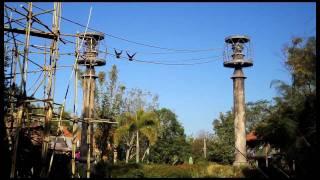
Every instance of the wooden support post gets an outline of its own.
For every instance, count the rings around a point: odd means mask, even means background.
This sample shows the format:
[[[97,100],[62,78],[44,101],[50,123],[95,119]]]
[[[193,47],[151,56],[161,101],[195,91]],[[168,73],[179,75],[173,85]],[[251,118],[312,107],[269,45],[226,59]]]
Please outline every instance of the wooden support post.
[[[139,163],[139,150],[140,152],[139,148],[140,150],[139,145],[139,132],[137,129],[136,133],[136,137],[137,135],[136,140],[136,163]]]
[[[10,87],[14,89],[10,89],[10,91],[12,94],[12,96],[9,96],[9,102],[12,102],[13,100],[13,98],[16,94],[15,87],[16,87],[15,83],[16,79],[16,65],[19,57],[17,53],[16,53],[18,46],[15,46],[15,49],[12,49],[12,61],[14,61],[15,62],[10,65],[13,66],[13,78],[10,84]],[[7,130],[8,134],[9,149],[11,152],[12,148],[12,138],[13,124],[15,120],[13,116],[10,117],[11,121],[10,125],[11,129]],[[12,113],[16,110],[15,109],[14,103],[10,103],[10,114],[14,114]],[[11,21],[10,23],[10,28],[11,26]],[[14,40],[15,42],[15,37]],[[14,35],[13,36],[14,38]]]
[[[15,37],[15,35],[12,31],[11,33],[13,38],[14,44],[14,49],[12,49],[12,55],[11,72],[11,76],[13,76],[13,80],[12,78],[10,82],[10,87],[11,87],[10,91],[13,95],[14,96],[9,96],[9,102],[12,102],[16,92],[15,93],[16,83],[15,85],[16,77],[16,69],[17,61],[19,61],[19,65],[20,64],[18,52],[18,46]],[[13,129],[13,125],[14,121],[15,121],[13,116],[11,116],[11,125],[11,129],[7,130],[8,140],[9,146],[9,150],[11,151],[13,147],[12,135]],[[12,113],[16,110],[15,109],[14,103],[10,103],[10,114],[14,114]],[[12,28],[12,12],[10,15],[9,23],[9,27]],[[7,11],[5,11],[7,15],[8,15]],[[21,67],[20,70],[21,71],[22,71]],[[13,73],[12,71],[13,68]]]
[[[206,141],[206,137],[203,139],[204,143],[204,148],[203,146],[204,152],[204,157],[206,160],[207,156],[207,150]]]
[[[90,163],[91,159],[91,147],[90,149],[91,145],[90,147],[91,143],[91,125],[92,124],[88,123],[87,138],[87,144],[88,148],[87,157],[87,171],[86,169],[87,176],[86,174],[87,178],[90,178],[90,171],[91,161]]]
[[[19,107],[17,118],[17,128],[16,133],[14,138],[15,140],[13,149],[12,160],[11,169],[10,178],[12,178],[16,177],[16,166],[17,156],[17,152],[18,148],[19,140],[21,125],[23,123],[21,123],[23,116],[23,105]]]
[[[28,53],[29,49],[30,33],[31,28],[32,10],[32,2],[30,2],[28,7],[27,26],[25,37],[25,41],[24,54],[23,64],[22,71],[24,74],[23,78],[21,82],[21,88],[23,91],[23,95],[25,98],[26,94],[26,89],[27,67]],[[15,137],[15,141],[13,149],[12,160],[10,177],[12,178],[16,177],[16,170],[17,154],[19,142],[20,131],[24,114],[25,104],[26,103],[22,102],[19,107],[18,117],[17,122],[17,129]]]
[[[83,109],[82,118],[86,121],[82,123],[81,140],[81,146],[80,151],[82,163],[86,159],[86,164],[81,164],[86,170],[86,175],[83,173],[82,177],[90,178],[91,164],[94,150],[93,147],[94,138],[93,140],[93,126],[92,121],[94,117],[95,91],[95,79],[97,78],[95,75],[95,69],[94,66],[98,65],[95,63],[97,55],[97,45],[103,35],[89,33],[89,34],[84,33],[78,37],[83,39],[82,40],[86,41],[85,46],[85,56],[83,60],[85,61],[86,69],[85,74],[82,76],[83,80]]]
[[[75,178],[76,176],[76,164],[75,159],[76,147],[76,143],[78,131],[78,127],[77,122],[78,122],[76,117],[77,115],[77,102],[78,94],[77,96],[78,78],[78,64],[75,64],[75,69],[74,73],[75,77],[74,88],[74,105],[73,109],[74,113],[73,125],[73,129],[72,150],[72,178]],[[79,40],[77,37],[76,42],[76,50],[78,54],[78,50]]]
[[[72,146],[72,178],[75,178],[76,176],[76,162],[75,160],[76,156],[75,158],[76,150],[76,146],[77,134],[78,130],[77,121],[75,117],[73,124],[73,131]]]
[[[61,3],[57,1],[54,5],[53,25],[52,30],[57,38],[53,38],[50,49],[50,58],[49,62],[50,66],[50,70],[48,73],[47,97],[47,99],[53,99],[54,95],[53,79],[55,75],[55,70],[57,58],[58,49],[59,29],[60,22],[59,21],[61,14]],[[50,121],[52,120],[53,114],[53,102],[49,101],[46,105],[45,110],[45,118],[44,129],[43,140],[41,156],[42,167],[40,176],[43,177],[47,177],[48,173],[47,172],[47,158],[49,142],[50,130]]]

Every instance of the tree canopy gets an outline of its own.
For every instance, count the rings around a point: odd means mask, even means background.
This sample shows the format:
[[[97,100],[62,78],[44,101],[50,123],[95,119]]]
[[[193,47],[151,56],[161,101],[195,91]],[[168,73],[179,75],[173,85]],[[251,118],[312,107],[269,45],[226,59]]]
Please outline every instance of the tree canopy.
[[[311,37],[305,40],[301,38],[293,38],[291,45],[285,47],[285,64],[292,78],[291,84],[287,84],[283,81],[277,80],[273,82],[279,92],[279,96],[274,98],[275,102],[270,114],[256,127],[258,135],[275,146],[282,148],[287,155],[289,160],[295,160],[297,165],[297,176],[306,177],[316,174],[315,166],[316,148],[317,144],[316,137],[316,56],[316,44],[315,37]]]
[[[159,163],[174,164],[180,162],[186,161],[190,154],[190,147],[186,140],[186,136],[184,133],[184,128],[179,122],[175,113],[170,110],[166,108],[161,109],[156,111],[159,118],[160,126],[159,128],[158,139],[155,145],[151,147],[149,160],[154,163]]]

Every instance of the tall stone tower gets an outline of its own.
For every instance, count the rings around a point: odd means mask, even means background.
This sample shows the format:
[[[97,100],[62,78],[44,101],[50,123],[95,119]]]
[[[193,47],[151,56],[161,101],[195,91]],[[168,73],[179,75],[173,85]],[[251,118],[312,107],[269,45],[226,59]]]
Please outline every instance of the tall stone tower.
[[[245,105],[244,82],[245,78],[242,68],[249,67],[253,65],[253,61],[249,58],[251,54],[250,43],[249,37],[240,35],[236,35],[234,36],[230,36],[225,39],[226,46],[225,53],[224,63],[224,67],[230,68],[234,68],[234,72],[232,77],[233,81],[233,89],[234,105],[233,107],[235,120],[234,118],[235,143],[235,160],[233,164],[234,166],[247,165],[246,154],[246,133],[245,126],[246,122],[245,115]],[[232,49],[230,53],[229,51],[230,47]]]

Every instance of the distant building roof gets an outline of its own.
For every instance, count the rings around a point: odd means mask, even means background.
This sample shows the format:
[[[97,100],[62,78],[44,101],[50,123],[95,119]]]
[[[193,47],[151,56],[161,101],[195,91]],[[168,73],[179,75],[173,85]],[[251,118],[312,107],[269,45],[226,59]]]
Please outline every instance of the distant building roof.
[[[256,133],[253,131],[251,132],[250,133],[246,135],[246,139],[247,143],[249,141],[256,141],[257,139]]]
[[[72,151],[72,142],[73,134],[68,130],[66,126],[62,126],[62,133],[61,135],[57,137],[57,142],[55,136],[51,136],[50,139],[51,139],[50,144],[50,149],[55,149],[56,151],[60,151],[65,152]],[[80,141],[81,135],[81,131],[77,131],[76,140],[77,141],[75,142]],[[55,143],[55,148],[54,146]]]
[[[63,126],[62,129],[64,136],[68,137],[72,137],[73,136],[71,132],[69,131],[68,131],[67,127]]]
[[[65,152],[68,151],[72,151],[72,147],[70,141],[71,143],[71,138],[67,138],[63,136],[58,136],[56,141],[56,137],[55,136],[51,136],[50,147],[50,149],[54,149],[56,151],[61,151]]]
[[[73,133],[68,130],[67,127],[63,126],[62,127],[63,135],[66,137],[73,137]],[[81,130],[79,130],[77,131],[76,140],[80,140],[81,138]]]

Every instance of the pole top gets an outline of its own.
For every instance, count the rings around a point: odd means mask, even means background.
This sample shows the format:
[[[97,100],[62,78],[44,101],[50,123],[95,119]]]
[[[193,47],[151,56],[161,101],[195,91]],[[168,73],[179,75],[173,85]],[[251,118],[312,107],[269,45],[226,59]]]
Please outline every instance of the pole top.
[[[253,65],[250,39],[248,36],[244,35],[232,35],[225,38],[225,39],[224,62],[224,64],[223,62],[224,67],[232,68],[236,68],[249,67]]]
[[[248,36],[244,35],[231,35],[233,36],[229,36],[225,38],[225,42],[230,44],[239,43],[246,43],[250,41],[250,38]]]
[[[85,32],[81,33],[77,33],[77,35],[80,37],[78,38],[87,39],[94,39],[98,41],[103,40],[104,38],[104,34],[100,32],[88,32],[84,33]]]

